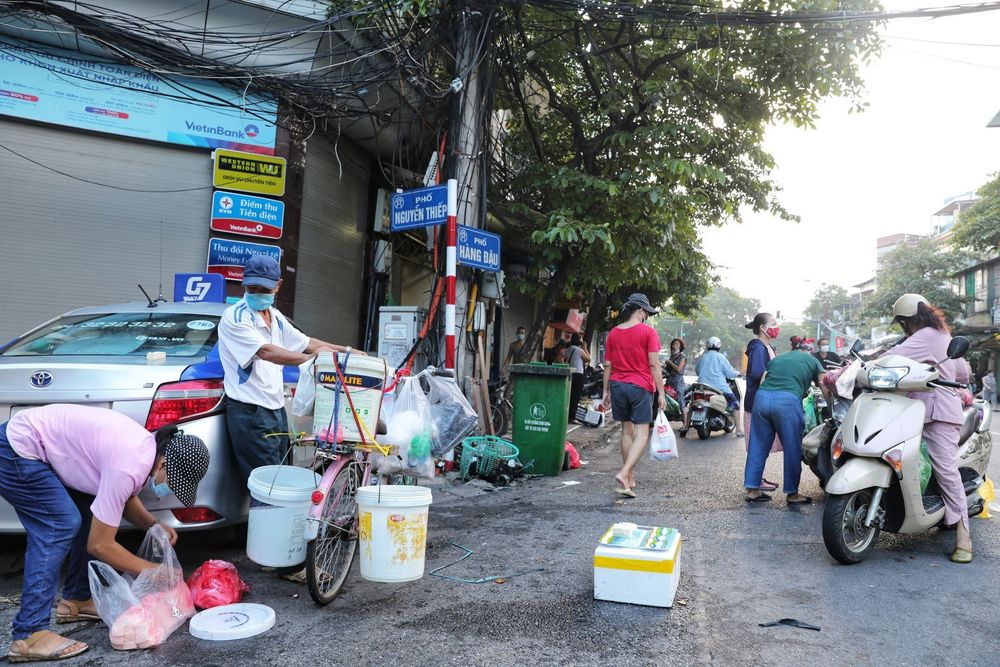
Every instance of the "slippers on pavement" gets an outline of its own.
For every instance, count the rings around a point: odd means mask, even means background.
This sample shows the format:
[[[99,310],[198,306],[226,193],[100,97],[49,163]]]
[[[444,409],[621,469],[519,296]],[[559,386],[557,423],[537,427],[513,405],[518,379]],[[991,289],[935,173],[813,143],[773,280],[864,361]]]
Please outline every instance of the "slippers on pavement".
[[[758,496],[754,497],[747,495],[745,498],[746,502],[764,502],[769,501],[772,499],[769,494],[761,492]]]
[[[631,498],[636,498],[637,496],[635,492],[630,489],[627,489],[623,487],[616,487],[614,490],[615,493]]]
[[[800,500],[786,500],[787,505],[807,505],[812,503],[814,498],[805,496]]]

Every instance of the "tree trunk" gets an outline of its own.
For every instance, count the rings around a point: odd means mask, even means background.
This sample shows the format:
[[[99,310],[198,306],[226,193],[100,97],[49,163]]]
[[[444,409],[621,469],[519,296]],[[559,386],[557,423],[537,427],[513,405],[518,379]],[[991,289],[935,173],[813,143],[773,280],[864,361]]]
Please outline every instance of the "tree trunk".
[[[569,261],[565,253],[558,263],[555,273],[548,282],[543,302],[531,327],[528,331],[524,345],[516,356],[516,363],[523,363],[532,359],[543,341],[546,328],[547,328],[555,305],[563,294],[569,279]]]
[[[608,301],[608,294],[602,290],[600,290],[595,293],[593,300],[588,309],[587,321],[585,329],[582,336],[585,343],[591,344],[597,326],[605,320]]]

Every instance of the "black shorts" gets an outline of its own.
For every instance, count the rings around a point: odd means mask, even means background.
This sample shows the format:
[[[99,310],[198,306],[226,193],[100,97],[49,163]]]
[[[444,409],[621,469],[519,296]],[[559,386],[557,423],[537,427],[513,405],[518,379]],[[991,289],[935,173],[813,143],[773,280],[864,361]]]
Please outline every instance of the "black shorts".
[[[649,424],[653,419],[652,398],[655,394],[643,388],[629,383],[612,381],[610,387],[612,415],[615,420],[637,424]]]

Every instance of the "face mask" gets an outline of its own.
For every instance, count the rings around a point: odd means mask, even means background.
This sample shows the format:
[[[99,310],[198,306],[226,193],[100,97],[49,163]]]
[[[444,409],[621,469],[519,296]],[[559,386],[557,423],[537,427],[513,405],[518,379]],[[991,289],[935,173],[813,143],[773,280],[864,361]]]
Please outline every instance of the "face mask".
[[[275,297],[275,294],[258,294],[246,292],[244,298],[248,306],[255,311],[262,311],[267,309],[273,305]]]
[[[781,327],[777,326],[763,328],[762,331],[771,339],[777,339],[780,333],[780,328]]]
[[[525,339],[525,334],[516,334],[516,337],[518,341],[524,341]]]
[[[147,483],[147,488],[152,491],[157,498],[162,499],[168,497],[172,492],[167,483],[155,483],[155,476],[150,477]]]
[[[829,352],[829,345],[823,345],[819,347],[820,352],[825,353]]]

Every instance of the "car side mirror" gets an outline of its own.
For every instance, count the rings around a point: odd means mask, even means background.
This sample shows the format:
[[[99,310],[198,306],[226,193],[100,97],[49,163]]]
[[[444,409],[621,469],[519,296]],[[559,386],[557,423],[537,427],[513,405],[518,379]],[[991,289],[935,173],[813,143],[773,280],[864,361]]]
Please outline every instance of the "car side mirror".
[[[854,356],[858,356],[863,349],[863,345],[862,340],[858,337],[853,343],[850,349],[851,354]]]
[[[950,341],[947,351],[948,358],[953,359],[958,359],[964,357],[969,349],[970,345],[970,342],[968,338],[963,336],[956,336]]]

